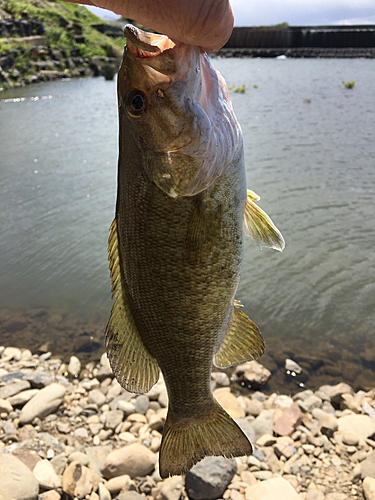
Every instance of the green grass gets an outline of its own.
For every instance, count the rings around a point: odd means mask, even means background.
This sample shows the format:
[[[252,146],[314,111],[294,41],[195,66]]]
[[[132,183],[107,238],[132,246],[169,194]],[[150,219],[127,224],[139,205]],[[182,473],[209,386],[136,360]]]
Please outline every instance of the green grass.
[[[80,5],[59,0],[52,1],[44,0],[45,7],[41,7],[39,0],[0,0],[0,7],[11,14],[14,18],[21,18],[25,10],[31,18],[36,18],[44,23],[45,29],[45,35],[48,39],[48,43],[51,49],[56,50],[64,49],[69,55],[73,49],[80,49],[83,57],[87,58],[91,58],[95,56],[104,57],[121,57],[125,40],[122,36],[118,39],[110,38],[91,27],[91,24],[104,22],[84,7]],[[63,27],[65,23],[82,25],[82,34],[85,38],[85,43],[76,43],[74,39],[74,32]],[[18,49],[24,45],[15,37],[11,40],[0,38],[0,53],[13,47]]]

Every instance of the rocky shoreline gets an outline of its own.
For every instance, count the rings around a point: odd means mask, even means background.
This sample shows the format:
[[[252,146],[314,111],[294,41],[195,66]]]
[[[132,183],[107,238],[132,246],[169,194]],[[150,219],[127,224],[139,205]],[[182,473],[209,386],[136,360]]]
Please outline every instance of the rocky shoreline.
[[[161,480],[158,471],[158,454],[167,407],[167,394],[162,378],[147,395],[135,395],[123,390],[113,377],[106,355],[102,354],[100,363],[91,362],[84,367],[76,356],[71,356],[68,366],[49,352],[40,355],[32,354],[30,350],[0,346],[0,488],[0,498],[6,500],[69,500],[74,499],[115,500],[208,500],[212,499],[239,500],[324,500],[375,499],[375,390],[354,392],[348,384],[324,385],[315,391],[303,390],[293,395],[265,394],[259,390],[236,396],[233,392],[236,383],[252,383],[261,388],[271,374],[256,361],[237,367],[231,379],[223,372],[212,373],[212,385],[215,397],[236,420],[254,444],[254,455],[229,460],[222,457],[208,457],[194,467],[188,474]],[[299,369],[291,360],[286,360],[286,370]]]

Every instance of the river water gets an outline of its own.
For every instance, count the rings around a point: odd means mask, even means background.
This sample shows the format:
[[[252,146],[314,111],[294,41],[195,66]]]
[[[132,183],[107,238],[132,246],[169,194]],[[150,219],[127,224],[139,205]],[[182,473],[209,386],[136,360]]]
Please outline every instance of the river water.
[[[260,206],[269,214],[284,235],[286,247],[283,253],[257,248],[251,240],[246,241],[243,271],[238,296],[251,319],[261,327],[268,349],[261,361],[277,375],[278,385],[312,387],[327,381],[333,383],[343,378],[354,386],[367,388],[375,383],[375,352],[373,337],[375,320],[374,245],[375,131],[374,64],[372,60],[348,59],[213,59],[214,66],[221,71],[228,84],[247,85],[246,94],[231,92],[234,108],[244,134],[248,186],[261,196]],[[0,98],[0,345],[16,345],[34,350],[49,350],[67,359],[74,351],[84,360],[97,359],[103,349],[103,331],[111,306],[106,246],[109,226],[113,218],[116,193],[117,136],[118,132],[116,83],[90,78],[40,84],[2,92]],[[303,368],[302,376],[292,378],[284,373],[283,364],[286,357],[294,358]],[[341,81],[355,80],[355,88],[347,89]]]

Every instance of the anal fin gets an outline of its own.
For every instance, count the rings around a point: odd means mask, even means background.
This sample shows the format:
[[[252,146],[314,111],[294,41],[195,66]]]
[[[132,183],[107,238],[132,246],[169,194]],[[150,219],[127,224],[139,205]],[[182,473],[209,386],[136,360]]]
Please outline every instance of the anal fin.
[[[128,305],[126,301],[122,283],[118,247],[117,224],[115,219],[111,226],[108,246],[112,287],[112,296],[115,300],[106,329],[106,345],[108,358],[112,369],[120,385],[130,392],[139,393],[147,393],[158,380],[159,376],[159,368],[156,359],[149,353],[140,336]]]
[[[232,318],[228,330],[220,347],[214,358],[214,366],[221,368],[225,368],[252,360],[260,357],[263,353],[265,349],[265,342],[257,326],[242,312],[238,308],[238,304],[235,305]]]
[[[283,236],[271,219],[261,208],[256,205],[255,201],[257,201],[261,198],[251,190],[247,190],[247,198],[244,213],[244,229],[246,235],[251,235],[254,240],[260,247],[265,246],[281,251],[285,248],[285,242]]]

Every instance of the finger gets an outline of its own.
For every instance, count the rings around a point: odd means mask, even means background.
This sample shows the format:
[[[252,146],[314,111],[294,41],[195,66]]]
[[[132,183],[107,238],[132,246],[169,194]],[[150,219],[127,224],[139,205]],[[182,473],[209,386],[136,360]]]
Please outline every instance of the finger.
[[[171,38],[190,45],[196,45],[209,52],[215,51],[222,47],[230,37],[233,28],[234,18],[229,0],[144,0],[140,1],[128,0],[84,0],[79,2],[105,8],[125,17],[130,18],[160,33],[167,35]],[[69,0],[77,4],[78,0]]]

